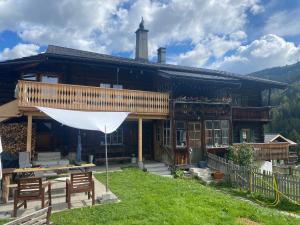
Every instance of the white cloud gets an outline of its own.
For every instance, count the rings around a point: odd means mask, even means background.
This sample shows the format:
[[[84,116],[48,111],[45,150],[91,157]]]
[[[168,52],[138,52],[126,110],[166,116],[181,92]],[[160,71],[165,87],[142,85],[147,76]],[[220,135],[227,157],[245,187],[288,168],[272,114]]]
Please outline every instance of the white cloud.
[[[223,57],[226,52],[238,48],[241,44],[241,39],[243,39],[247,36],[242,32],[237,32],[226,36],[221,37],[213,35],[210,37],[203,39],[200,43],[196,44],[192,50],[182,53],[175,57],[176,58],[171,60],[176,62],[178,64],[193,66],[205,65],[210,58],[219,59]]]
[[[129,1],[113,0],[109,1],[91,0],[80,1],[68,0],[52,0],[47,2],[38,0],[8,0],[0,2],[0,30],[10,30],[18,33],[24,41],[40,45],[53,44],[105,53],[132,51],[135,45],[134,33],[142,16],[144,16],[146,27],[149,31],[149,51],[151,56],[155,56],[157,47],[187,41],[191,42],[195,46],[194,53],[184,52],[179,58],[184,58],[186,54],[197,63],[193,66],[203,66],[209,57],[202,55],[206,53],[215,57],[219,57],[228,49],[237,44],[228,35],[240,35],[238,42],[243,38],[245,25],[247,21],[247,12],[256,14],[264,10],[259,0],[204,1],[194,0],[167,0],[163,1],[153,0],[143,0]],[[206,46],[204,52],[200,46],[215,39],[213,46]],[[200,56],[202,60],[196,60]]]
[[[297,21],[300,21],[300,8],[295,8],[297,9],[286,11],[281,11],[276,13],[269,18],[266,23],[265,30],[266,33],[273,33],[280,36],[295,36],[300,34],[300,23]]]
[[[24,57],[33,55],[37,54],[39,50],[39,46],[32,44],[19,44],[14,47],[10,49],[9,48],[5,48],[1,53],[0,51],[0,61],[7,60],[11,59]]]
[[[283,66],[283,65],[295,63],[300,60],[300,46],[295,46],[294,43],[285,41],[284,39],[278,36],[273,34],[269,34],[264,36],[259,39],[252,42],[248,45],[240,46],[235,54],[231,56],[225,58],[214,63],[211,67],[214,68],[230,71],[244,74],[249,73],[266,68],[277,66]]]

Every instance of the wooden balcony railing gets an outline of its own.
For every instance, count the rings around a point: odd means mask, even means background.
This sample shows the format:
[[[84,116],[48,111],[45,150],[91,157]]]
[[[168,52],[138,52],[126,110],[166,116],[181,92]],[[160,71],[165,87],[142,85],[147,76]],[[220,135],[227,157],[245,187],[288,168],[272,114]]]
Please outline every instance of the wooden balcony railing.
[[[254,149],[254,156],[255,160],[287,160],[289,155],[289,143],[283,143],[277,142],[279,143],[247,143],[247,145],[251,145]],[[233,144],[236,145],[241,145],[239,144]]]
[[[86,86],[62,84],[52,84],[27,81],[18,81],[17,89],[18,103],[19,108],[24,109],[32,108],[36,106],[50,107],[54,108],[75,110],[94,111],[121,111],[130,112],[134,114],[153,115],[160,115],[164,116],[169,114],[169,93],[150,92],[134,90],[120,89],[105,88]]]
[[[270,121],[271,117],[270,116],[270,108],[268,107],[232,107],[232,119],[235,121]]]

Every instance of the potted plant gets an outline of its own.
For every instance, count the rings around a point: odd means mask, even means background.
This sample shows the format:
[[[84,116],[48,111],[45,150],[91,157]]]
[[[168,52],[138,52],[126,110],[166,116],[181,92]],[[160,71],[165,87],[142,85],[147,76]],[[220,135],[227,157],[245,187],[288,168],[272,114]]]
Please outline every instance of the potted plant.
[[[212,173],[213,178],[217,180],[219,180],[223,179],[224,175],[224,173],[220,171],[216,171]]]

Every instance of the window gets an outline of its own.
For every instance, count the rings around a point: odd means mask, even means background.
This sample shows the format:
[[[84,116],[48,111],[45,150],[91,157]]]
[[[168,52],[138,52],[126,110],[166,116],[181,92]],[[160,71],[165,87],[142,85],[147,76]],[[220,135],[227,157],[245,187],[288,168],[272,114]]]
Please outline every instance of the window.
[[[103,88],[110,88],[112,86],[108,83],[100,83],[100,87]]]
[[[28,73],[30,74],[22,74],[21,77],[22,80],[35,81],[37,80],[37,75],[33,73]]]
[[[229,142],[229,121],[227,120],[209,120],[205,121],[205,133],[206,145],[207,147],[211,147],[228,146]]]
[[[222,138],[222,145],[226,145],[225,146],[229,145],[229,124],[228,120],[221,120],[221,124]]]
[[[201,123],[197,122],[191,122],[188,124],[189,128],[189,144],[191,147],[196,149],[201,147]]]
[[[185,122],[181,121],[177,121],[176,124],[176,146],[180,146],[182,147],[186,146],[186,126]]]
[[[254,135],[252,130],[250,129],[241,129],[240,134],[240,142],[242,143],[246,142],[249,143],[254,142]]]
[[[113,84],[113,88],[115,89],[119,89],[122,90],[123,89],[123,85],[115,84]]]
[[[114,132],[110,134],[107,134],[107,144],[110,145],[122,145],[123,143],[123,130],[124,129],[120,128],[118,129]],[[101,145],[105,145],[105,138],[104,133],[101,138]]]
[[[42,74],[40,80],[41,82],[46,83],[50,83],[55,84],[59,82],[59,80],[58,76],[49,74]]]
[[[166,120],[165,122],[164,120],[163,129],[163,145],[166,146],[170,146],[171,144],[171,125],[170,120]]]

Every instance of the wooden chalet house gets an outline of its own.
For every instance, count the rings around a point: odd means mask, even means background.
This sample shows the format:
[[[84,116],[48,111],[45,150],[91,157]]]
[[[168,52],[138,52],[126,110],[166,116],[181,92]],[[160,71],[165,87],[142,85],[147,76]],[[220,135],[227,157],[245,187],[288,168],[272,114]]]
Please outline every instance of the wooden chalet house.
[[[119,129],[108,137],[110,159],[126,159],[134,154],[140,162],[147,160],[154,160],[177,164],[195,163],[205,159],[207,151],[219,154],[224,154],[226,148],[233,143],[249,142],[264,143],[263,125],[270,121],[270,106],[262,106],[262,92],[277,88],[281,89],[285,88],[286,84],[278,82],[246,76],[242,76],[221,71],[166,64],[166,48],[158,48],[158,62],[148,62],[147,31],[142,21],[136,33],[136,59],[118,57],[73,49],[49,45],[46,52],[33,56],[0,62],[0,122],[0,132],[5,151],[17,152],[22,151],[31,151],[33,157],[35,152],[48,152],[59,151],[65,157],[76,151],[78,131],[58,123],[38,111],[34,106],[41,106],[66,109],[89,111],[128,111],[132,113]],[[104,137],[100,132],[82,131],[81,135],[83,152],[82,156],[85,161],[91,153],[97,162],[101,162],[104,157]]]

